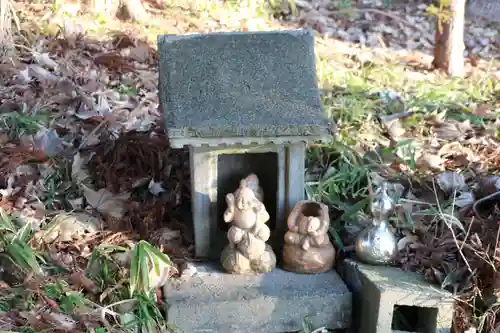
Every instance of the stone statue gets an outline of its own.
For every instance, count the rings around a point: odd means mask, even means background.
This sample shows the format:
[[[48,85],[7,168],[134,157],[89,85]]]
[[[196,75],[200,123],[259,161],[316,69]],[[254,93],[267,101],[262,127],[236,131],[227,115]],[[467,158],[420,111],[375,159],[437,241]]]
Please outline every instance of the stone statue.
[[[224,249],[221,255],[221,262],[224,269],[233,274],[247,274],[252,273],[256,274],[270,271],[276,267],[276,257],[271,247],[266,242],[270,236],[270,230],[266,223],[270,217],[263,203],[263,192],[259,185],[259,181],[256,175],[252,174],[240,181],[240,187],[233,193],[226,194],[227,209],[224,213],[224,222],[232,224],[227,234],[229,243]]]
[[[287,220],[288,230],[285,235],[285,242],[283,250],[284,269],[298,273],[306,273],[310,274],[326,272],[332,268],[335,260],[335,250],[328,236],[328,230],[330,225],[328,207],[323,204],[308,200],[301,200],[295,205]]]

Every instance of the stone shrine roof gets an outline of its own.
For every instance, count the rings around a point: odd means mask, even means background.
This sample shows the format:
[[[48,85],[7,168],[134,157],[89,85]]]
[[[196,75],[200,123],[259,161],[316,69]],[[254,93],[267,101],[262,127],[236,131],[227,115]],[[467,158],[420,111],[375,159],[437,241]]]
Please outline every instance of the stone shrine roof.
[[[159,88],[161,106],[164,112],[166,127],[172,147],[187,145],[218,144],[278,143],[300,141],[329,140],[335,124],[325,116],[316,79],[314,38],[310,30],[291,30],[293,31],[217,33],[202,35],[168,35],[158,36],[158,49],[160,61]]]

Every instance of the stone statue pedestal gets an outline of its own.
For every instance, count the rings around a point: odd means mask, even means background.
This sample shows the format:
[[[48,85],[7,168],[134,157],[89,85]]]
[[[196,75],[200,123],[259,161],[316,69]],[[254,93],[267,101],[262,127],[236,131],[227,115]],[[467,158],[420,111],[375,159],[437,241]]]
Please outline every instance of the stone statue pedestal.
[[[326,247],[320,248],[312,248],[307,251],[305,251],[293,245],[285,244],[283,248],[283,268],[291,272],[308,274],[323,273],[332,269],[335,261],[335,251],[332,244]]]
[[[221,253],[221,262],[223,267],[227,272],[235,274],[257,274],[271,271],[276,265],[276,257],[270,245],[266,243],[264,253],[255,260],[251,261],[234,248],[233,248],[228,244]]]
[[[214,333],[272,333],[295,332],[303,330],[302,322],[308,316],[314,328],[325,327],[334,330],[348,329],[351,325],[351,293],[335,270],[320,274],[298,274],[277,268],[270,272],[257,275],[238,275],[226,273],[218,262],[198,263],[188,270],[197,272],[190,276],[182,276],[178,279],[170,279],[164,289],[169,306],[167,312],[169,323],[176,326],[184,332],[195,333],[209,332]]]

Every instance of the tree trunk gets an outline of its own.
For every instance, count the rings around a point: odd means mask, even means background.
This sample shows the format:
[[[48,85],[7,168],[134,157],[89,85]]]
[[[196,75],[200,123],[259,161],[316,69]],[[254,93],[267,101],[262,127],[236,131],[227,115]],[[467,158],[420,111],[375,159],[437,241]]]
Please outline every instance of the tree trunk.
[[[121,0],[121,6],[120,10],[121,10],[120,16],[128,19],[128,18],[141,23],[145,23],[149,21],[149,16],[144,7],[141,0]]]
[[[449,9],[451,16],[447,19],[437,17],[433,66],[434,68],[444,70],[448,75],[455,76],[463,76],[465,71],[464,68],[464,30],[465,8],[466,0],[453,0]]]

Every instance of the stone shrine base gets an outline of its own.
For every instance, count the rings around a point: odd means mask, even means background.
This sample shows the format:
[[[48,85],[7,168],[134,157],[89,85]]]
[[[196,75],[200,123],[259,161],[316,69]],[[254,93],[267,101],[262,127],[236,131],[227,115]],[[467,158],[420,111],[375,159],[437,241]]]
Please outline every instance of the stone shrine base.
[[[326,273],[310,275],[297,274],[277,268],[271,272],[260,275],[233,275],[223,272],[219,263],[195,264],[196,272],[193,276],[169,281],[165,288],[168,305],[168,322],[186,333],[229,333],[277,333],[298,331],[303,329],[303,321],[307,316],[315,328],[324,327],[331,329],[342,329],[351,327],[352,298],[349,290],[334,269]]]

